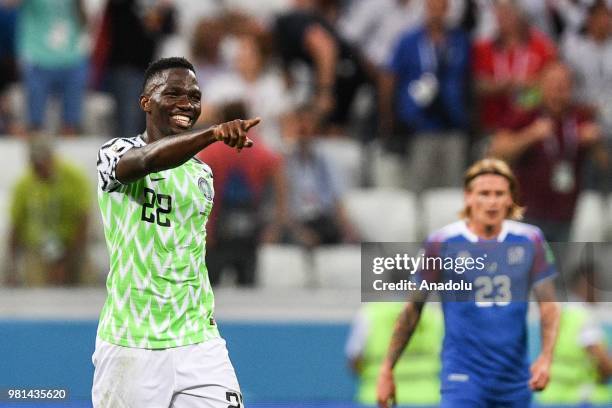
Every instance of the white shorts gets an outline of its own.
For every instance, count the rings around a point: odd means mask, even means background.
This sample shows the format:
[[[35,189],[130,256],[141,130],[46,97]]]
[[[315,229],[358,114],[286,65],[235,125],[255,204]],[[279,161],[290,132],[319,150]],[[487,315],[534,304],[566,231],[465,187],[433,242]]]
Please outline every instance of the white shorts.
[[[223,339],[218,338],[192,345],[158,350],[143,349],[124,347],[108,343],[98,338],[92,360],[95,367],[92,392],[93,408],[193,408],[197,407],[216,408],[243,408],[243,403],[238,382]]]

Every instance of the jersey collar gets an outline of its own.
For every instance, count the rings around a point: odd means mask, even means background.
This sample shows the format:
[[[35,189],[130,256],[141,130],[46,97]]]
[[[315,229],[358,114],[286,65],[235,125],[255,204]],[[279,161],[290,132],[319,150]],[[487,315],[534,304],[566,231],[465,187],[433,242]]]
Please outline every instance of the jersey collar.
[[[463,235],[471,242],[479,242],[480,238],[468,228],[467,224],[467,220],[463,219],[462,222]],[[494,241],[501,242],[505,241],[508,233],[508,224],[506,220],[503,220],[500,232],[494,240]]]

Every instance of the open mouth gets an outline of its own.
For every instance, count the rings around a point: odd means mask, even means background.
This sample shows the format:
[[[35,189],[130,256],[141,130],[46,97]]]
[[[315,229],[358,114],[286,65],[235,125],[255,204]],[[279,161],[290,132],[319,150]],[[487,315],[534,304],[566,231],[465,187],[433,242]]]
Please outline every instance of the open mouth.
[[[184,129],[186,129],[190,128],[192,124],[192,120],[189,116],[178,114],[171,116],[171,121],[174,126]]]

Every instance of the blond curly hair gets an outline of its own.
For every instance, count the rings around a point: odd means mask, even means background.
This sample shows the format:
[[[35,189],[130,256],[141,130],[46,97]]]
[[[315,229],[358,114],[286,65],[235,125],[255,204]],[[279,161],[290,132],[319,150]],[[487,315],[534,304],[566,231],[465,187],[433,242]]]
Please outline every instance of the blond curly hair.
[[[525,209],[518,204],[519,190],[518,182],[509,165],[502,160],[495,158],[486,158],[478,161],[471,166],[464,174],[464,191],[468,192],[471,188],[471,184],[474,179],[482,175],[490,174],[502,176],[509,182],[510,191],[512,200],[512,205],[509,210],[507,216],[508,219],[518,220],[522,219]],[[466,205],[460,213],[460,217],[464,219],[469,218],[470,214],[470,208]]]

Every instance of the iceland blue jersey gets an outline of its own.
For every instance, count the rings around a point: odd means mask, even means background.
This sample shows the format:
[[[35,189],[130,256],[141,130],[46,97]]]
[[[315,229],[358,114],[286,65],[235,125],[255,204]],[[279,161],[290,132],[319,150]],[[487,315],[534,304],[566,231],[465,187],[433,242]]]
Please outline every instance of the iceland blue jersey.
[[[528,381],[530,376],[527,352],[527,318],[529,294],[532,287],[556,274],[553,258],[541,231],[535,226],[508,220],[503,223],[501,232],[495,241],[483,241],[470,231],[464,221],[453,223],[432,234],[427,240],[425,256],[441,258],[444,262],[442,266],[421,268],[417,280],[441,283],[462,283],[461,290],[445,290],[441,287],[438,293],[443,306],[445,325],[445,335],[443,343],[441,381],[443,394],[456,391],[463,394],[472,392],[485,398],[511,400],[530,396]]]

